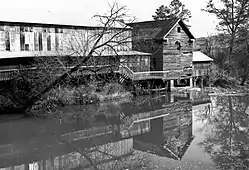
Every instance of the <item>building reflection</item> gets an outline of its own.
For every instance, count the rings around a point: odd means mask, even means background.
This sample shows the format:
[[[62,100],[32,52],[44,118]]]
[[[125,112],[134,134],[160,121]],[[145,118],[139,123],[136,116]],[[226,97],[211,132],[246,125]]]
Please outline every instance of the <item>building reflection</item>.
[[[134,107],[132,112],[137,112],[132,114],[122,109],[122,105],[117,109],[115,111],[115,115],[109,116],[109,118],[115,121],[104,119],[108,125],[102,126],[98,126],[88,129],[73,132],[62,135],[62,139],[67,140],[74,138],[69,142],[80,151],[87,150],[87,156],[97,164],[105,165],[105,169],[110,169],[121,159],[131,156],[135,149],[137,150],[151,153],[172,159],[181,160],[189,146],[194,138],[193,134],[192,109],[191,94],[185,94],[175,93],[175,95],[169,94],[150,100],[150,107],[147,102],[142,102],[141,107]],[[42,148],[35,151],[26,151],[29,155],[29,159],[25,158],[25,154],[21,155],[17,158],[11,160],[9,164],[1,168],[0,164],[0,170],[56,170],[76,168],[80,166],[84,169],[90,168],[89,161],[79,151],[75,151],[67,145],[57,144],[47,149]],[[3,162],[5,158],[1,161],[2,158],[0,153],[0,162]],[[155,108],[153,109],[145,109],[146,104],[148,108]],[[79,138],[76,140],[75,135]],[[132,109],[131,107],[128,111]]]
[[[192,129],[192,104],[185,102],[187,103],[182,103],[182,106],[175,108],[174,112],[170,114],[163,117],[151,120],[150,124],[151,126],[150,132],[134,137],[134,149],[142,151],[148,152],[162,156],[179,160],[182,158],[187,149],[194,137]]]

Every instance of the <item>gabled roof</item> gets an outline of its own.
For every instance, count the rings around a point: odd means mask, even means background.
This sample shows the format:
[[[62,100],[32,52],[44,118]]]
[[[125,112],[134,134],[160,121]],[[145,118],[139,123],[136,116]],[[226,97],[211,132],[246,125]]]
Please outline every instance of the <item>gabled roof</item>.
[[[154,28],[152,32],[149,33],[147,32],[146,38],[155,39],[161,39],[171,31],[178,22],[180,25],[189,37],[191,39],[195,39],[193,35],[191,33],[188,28],[181,19],[177,18],[171,18],[173,19],[161,20],[148,21],[140,22],[128,23],[127,25],[134,28],[135,29],[143,29]],[[146,34],[145,32],[144,35]]]

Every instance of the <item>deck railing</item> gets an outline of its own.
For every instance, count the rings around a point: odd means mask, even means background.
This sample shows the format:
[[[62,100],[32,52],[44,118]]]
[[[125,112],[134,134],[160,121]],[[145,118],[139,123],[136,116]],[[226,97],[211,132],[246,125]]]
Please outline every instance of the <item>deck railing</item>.
[[[17,69],[19,68],[10,69],[6,69],[0,70],[0,81],[4,81],[13,79],[20,74],[25,71],[26,73],[26,71],[31,72],[37,69],[37,67],[30,67],[28,68],[23,68]],[[81,74],[81,75],[85,73],[86,72],[86,74],[91,74],[91,71],[89,71],[80,72],[80,69],[87,68],[89,68],[89,70],[92,68],[101,68],[99,67],[107,68],[110,66],[108,65],[100,65],[96,66],[81,66],[79,70],[79,72],[74,73],[77,75]],[[52,68],[55,70],[58,68],[59,69],[64,69],[64,70],[66,69],[62,67],[58,67],[56,68]],[[68,70],[74,67],[72,65],[71,67],[67,67],[66,70]],[[55,74],[55,76],[59,76],[62,74]]]
[[[156,71],[138,72],[134,72],[128,67],[124,65],[120,65],[119,69],[119,73],[128,75],[129,78],[133,80],[153,79],[177,79],[181,77],[182,77],[186,78],[191,76],[192,74],[192,68],[181,69],[175,70],[160,71]]]
[[[128,67],[124,65],[120,65],[119,67],[119,71],[117,71],[121,74],[126,74],[131,80],[135,80],[154,79],[178,79],[182,77],[185,78],[192,75],[192,68],[180,69],[176,70],[158,71],[137,72],[135,72]],[[38,69],[35,67],[30,68],[12,69],[0,70],[0,81],[9,80],[15,78],[18,74],[19,73],[23,71],[32,71]],[[89,67],[89,68],[93,67],[97,68],[102,67],[104,68],[109,66],[107,65],[102,65],[98,66],[81,66],[81,68],[84,68]],[[71,67],[66,68],[69,69],[73,67]],[[62,69],[60,68],[58,67],[58,69]],[[83,72],[80,74],[84,74]]]

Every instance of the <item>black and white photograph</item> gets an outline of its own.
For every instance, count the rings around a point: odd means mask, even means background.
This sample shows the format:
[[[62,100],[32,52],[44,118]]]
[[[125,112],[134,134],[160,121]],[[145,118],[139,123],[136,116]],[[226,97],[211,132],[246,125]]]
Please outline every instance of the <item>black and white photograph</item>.
[[[0,170],[249,170],[249,0],[0,0],[0,166]]]

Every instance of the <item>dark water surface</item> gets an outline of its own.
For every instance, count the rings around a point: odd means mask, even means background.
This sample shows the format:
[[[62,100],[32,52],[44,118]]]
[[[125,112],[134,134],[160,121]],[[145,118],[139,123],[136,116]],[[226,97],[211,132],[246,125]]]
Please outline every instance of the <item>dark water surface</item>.
[[[98,104],[83,106],[72,106],[60,109],[67,116],[62,119],[43,119],[31,117],[27,117],[0,115],[0,170],[43,170],[94,169],[92,165],[99,169],[182,169],[197,170],[212,169],[237,170],[249,169],[249,96],[242,95],[222,96],[210,96],[197,92],[189,93],[180,92],[161,95],[147,96],[118,100]]]

